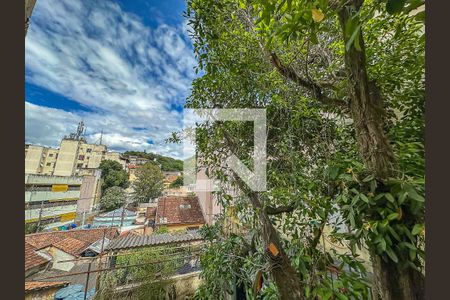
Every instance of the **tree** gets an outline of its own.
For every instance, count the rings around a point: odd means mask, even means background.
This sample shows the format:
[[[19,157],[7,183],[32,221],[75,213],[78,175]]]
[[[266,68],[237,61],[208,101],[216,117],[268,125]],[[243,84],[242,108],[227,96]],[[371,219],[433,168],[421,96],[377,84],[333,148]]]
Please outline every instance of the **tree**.
[[[111,160],[103,160],[100,164],[99,168],[103,171],[101,176],[103,180],[102,185],[102,192],[111,187],[115,186],[123,188],[127,188],[129,183],[128,179],[128,175],[119,162]]]
[[[123,188],[117,186],[113,186],[106,189],[106,190],[99,202],[101,211],[111,211],[116,209],[122,206],[126,203],[126,197],[125,192]]]
[[[119,295],[126,299],[163,299],[169,294],[174,283],[170,278],[175,275],[177,270],[183,265],[185,255],[191,254],[185,249],[179,249],[167,246],[156,247],[140,249],[126,255],[116,256],[115,265],[118,269],[108,272],[100,277],[100,285],[99,290],[96,296],[99,299],[114,299],[114,291],[118,286],[132,283],[137,285],[134,289],[130,290],[124,294]]]
[[[225,208],[233,206],[250,220],[246,223],[258,233],[257,245],[264,251],[274,244],[280,257],[267,256],[272,278],[282,299],[331,296],[342,297],[341,292],[327,287],[323,267],[318,263],[331,255],[317,248],[325,225],[333,227],[332,236],[349,244],[353,257],[355,245],[369,247],[374,267],[374,297],[384,299],[423,299],[423,239],[420,234],[423,228],[424,206],[423,168],[424,40],[422,20],[406,15],[397,5],[403,1],[348,1],[342,4],[337,1],[228,1],[188,0],[189,23],[193,30],[194,47],[199,63],[198,68],[204,75],[195,81],[187,106],[191,108],[220,108],[265,107],[268,115],[268,192],[259,193],[252,192],[222,163],[230,152],[246,159],[249,167],[252,147],[251,127],[231,122],[202,125],[197,134],[197,144],[204,165],[209,167],[214,175],[240,192],[240,197],[234,199],[223,189],[220,200]],[[340,233],[338,224],[330,224],[329,215],[340,214],[350,232]],[[408,1],[407,12],[419,5],[421,1]],[[352,256],[341,260],[355,264]],[[245,274],[234,271],[237,277],[246,279]],[[216,239],[228,239],[219,233]],[[282,235],[293,237],[287,242]]]
[[[163,183],[164,177],[159,167],[150,162],[149,162],[139,167],[136,171],[136,179],[133,183],[134,192],[134,196],[135,202],[140,203],[144,203],[149,201],[161,195],[163,188]]]
[[[183,186],[184,182],[183,176],[178,176],[170,185],[169,187],[172,188],[177,188]]]

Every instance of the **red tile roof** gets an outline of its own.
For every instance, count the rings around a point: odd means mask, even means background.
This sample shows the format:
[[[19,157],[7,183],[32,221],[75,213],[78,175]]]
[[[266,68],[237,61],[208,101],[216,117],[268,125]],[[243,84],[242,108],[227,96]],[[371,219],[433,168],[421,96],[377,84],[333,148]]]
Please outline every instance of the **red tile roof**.
[[[202,211],[198,201],[198,197],[194,196],[180,197],[182,196],[167,196],[165,197],[161,197],[158,201],[156,216],[156,224],[158,225],[169,224],[167,225],[176,224],[188,224],[199,223],[203,224],[205,223]],[[161,219],[166,217],[166,220]]]
[[[36,251],[50,246],[54,246],[70,254],[77,256],[91,244],[103,238],[103,235],[106,229],[106,238],[111,239],[117,236],[118,234],[117,228],[100,228],[96,229],[79,229],[64,231],[59,231],[45,232],[25,235],[25,271],[36,266],[42,265],[48,262],[46,259],[38,255]]]
[[[25,292],[40,290],[51,288],[53,288],[66,286],[71,282],[66,281],[50,282],[32,281],[28,281],[30,282],[25,282]]]
[[[59,241],[52,245],[52,246],[57,248],[61,250],[74,256],[79,256],[91,243],[79,240],[71,237],[67,237]]]
[[[42,249],[55,244],[60,241],[68,237],[76,239],[90,244],[102,238],[104,233],[105,228],[99,228],[95,229],[77,229],[65,231],[59,231],[45,232],[25,235],[25,241],[33,246],[38,249]],[[110,239],[117,234],[117,228],[110,228],[106,229],[106,233],[105,237]]]
[[[25,243],[25,270],[27,270],[37,266],[40,266],[48,263],[49,261],[35,252],[36,248],[34,247],[30,244],[26,242]]]

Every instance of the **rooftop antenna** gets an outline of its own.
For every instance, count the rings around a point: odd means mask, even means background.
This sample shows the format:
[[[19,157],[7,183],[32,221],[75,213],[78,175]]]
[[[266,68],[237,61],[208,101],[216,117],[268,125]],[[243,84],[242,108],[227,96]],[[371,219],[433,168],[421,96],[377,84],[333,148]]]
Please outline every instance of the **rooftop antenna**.
[[[103,128],[101,131],[100,141],[99,139],[99,144],[102,145],[102,140],[103,132]]]

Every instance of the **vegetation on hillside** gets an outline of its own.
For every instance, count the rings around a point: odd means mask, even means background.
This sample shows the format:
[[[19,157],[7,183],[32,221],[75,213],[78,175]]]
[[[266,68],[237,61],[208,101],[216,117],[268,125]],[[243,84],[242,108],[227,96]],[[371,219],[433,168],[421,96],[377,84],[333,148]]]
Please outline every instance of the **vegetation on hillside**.
[[[169,157],[160,155],[159,154],[143,152],[139,151],[127,151],[123,153],[124,158],[125,157],[132,156],[137,156],[143,158],[145,158],[156,163],[156,164],[161,165],[161,170],[164,171],[182,171],[183,167],[183,161]]]

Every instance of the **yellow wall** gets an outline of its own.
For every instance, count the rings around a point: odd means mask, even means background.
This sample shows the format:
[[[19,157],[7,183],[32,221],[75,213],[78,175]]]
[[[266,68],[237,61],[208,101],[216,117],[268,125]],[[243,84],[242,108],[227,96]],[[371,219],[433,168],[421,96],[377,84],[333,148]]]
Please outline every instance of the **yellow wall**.
[[[63,176],[70,176],[74,173],[78,156],[78,150],[80,141],[76,140],[65,140],[65,139],[61,141],[58,159],[57,159],[55,168],[54,175]]]
[[[42,166],[41,165],[44,152],[44,147],[38,146],[30,145],[27,150],[25,160],[25,173],[33,174],[37,174],[41,172]]]

